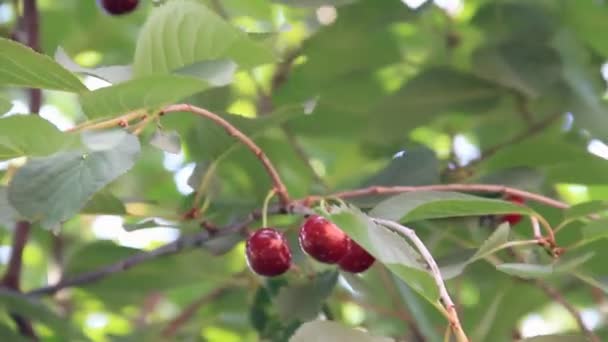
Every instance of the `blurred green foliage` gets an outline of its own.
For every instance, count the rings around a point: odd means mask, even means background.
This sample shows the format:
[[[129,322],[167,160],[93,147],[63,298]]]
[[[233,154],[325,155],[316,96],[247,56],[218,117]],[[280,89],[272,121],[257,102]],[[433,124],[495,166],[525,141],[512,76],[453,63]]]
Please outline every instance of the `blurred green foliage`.
[[[272,185],[258,159],[213,123],[185,113],[175,113],[151,122],[123,154],[124,135],[111,133],[90,136],[59,132],[89,120],[110,119],[134,110],[151,116],[168,103],[188,103],[214,111],[255,140],[275,166],[293,198],[375,185],[410,186],[450,183],[482,183],[507,185],[579,205],[565,211],[530,202],[520,212],[544,217],[558,231],[557,244],[567,248],[567,259],[555,263],[543,249],[534,245],[517,247],[517,257],[499,247],[508,241],[532,239],[530,220],[497,230],[496,218],[514,207],[496,199],[500,194],[481,194],[484,198],[445,193],[394,197],[388,202],[373,196],[351,201],[358,207],[409,223],[438,260],[466,331],[474,341],[510,341],[519,335],[554,334],[547,341],[581,341],[583,337],[573,317],[535,281],[539,277],[579,310],[601,340],[608,339],[606,248],[605,218],[592,222],[587,215],[605,215],[608,196],[608,108],[605,101],[608,49],[608,3],[591,0],[511,0],[427,1],[415,8],[406,0],[187,0],[141,1],[137,10],[125,16],[108,16],[91,0],[38,1],[42,57],[7,39],[0,40],[0,162],[0,193],[0,271],[6,270],[14,222],[25,217],[36,222],[24,254],[21,288],[26,292],[153,249],[184,235],[200,233],[203,221],[221,227],[240,221],[261,204]],[[369,240],[365,215],[355,209],[335,218],[379,258],[377,265],[360,276],[334,272],[335,268],[313,262],[298,249],[296,231],[302,218],[272,215],[269,223],[287,232],[298,269],[276,279],[261,279],[247,270],[241,235],[229,236],[177,254],[153,259],[100,280],[39,299],[1,290],[0,341],[22,341],[8,311],[28,316],[42,341],[227,341],[288,340],[305,321],[324,316],[351,327],[363,327],[371,334],[363,334],[332,324],[307,323],[294,340],[359,338],[363,341],[383,340],[378,336],[413,341],[436,341],[442,338],[447,321],[432,304],[436,293],[425,267],[405,243],[387,232]],[[0,1],[0,33],[5,38],[24,35],[19,1]],[[20,87],[44,88],[41,117],[2,117],[3,113],[27,114],[28,93]],[[174,332],[166,333],[177,317],[195,303],[195,310]],[[192,205],[206,209],[196,221],[181,220]]]

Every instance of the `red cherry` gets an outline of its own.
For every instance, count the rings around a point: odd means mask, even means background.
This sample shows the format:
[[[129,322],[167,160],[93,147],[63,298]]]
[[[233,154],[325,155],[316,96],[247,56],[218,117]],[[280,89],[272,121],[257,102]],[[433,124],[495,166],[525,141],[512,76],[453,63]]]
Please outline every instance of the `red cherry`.
[[[334,224],[321,216],[311,215],[302,226],[299,233],[299,240],[301,248],[308,254],[315,259],[320,262],[331,264],[335,264],[346,254],[348,247],[348,236],[339,228]]]
[[[507,222],[511,225],[515,225],[521,221],[523,215],[514,213],[512,214],[507,214],[502,216],[500,220],[502,223]],[[516,204],[522,205],[525,201],[526,200],[522,197],[517,195],[507,195],[505,198],[506,200]]]
[[[253,233],[246,241],[246,255],[248,264],[253,271],[259,275],[271,277],[285,273],[290,268],[292,257],[288,243],[283,234],[272,228],[262,228]]]
[[[501,217],[501,221],[502,223],[507,222],[512,226],[520,222],[522,218],[522,215],[518,214],[506,214],[508,215],[504,215]]]
[[[348,250],[346,254],[340,261],[339,266],[342,270],[353,273],[360,273],[365,271],[371,267],[375,261],[375,258],[359,245],[354,241],[348,238]]]
[[[121,15],[129,13],[133,11],[139,5],[139,0],[97,0],[97,4],[109,14],[112,15]]]

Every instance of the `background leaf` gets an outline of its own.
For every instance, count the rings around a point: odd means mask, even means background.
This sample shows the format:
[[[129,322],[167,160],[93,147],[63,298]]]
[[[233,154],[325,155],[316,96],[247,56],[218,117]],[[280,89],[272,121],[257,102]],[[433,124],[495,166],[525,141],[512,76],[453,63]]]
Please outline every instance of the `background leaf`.
[[[92,195],[132,167],[139,153],[139,142],[135,136],[127,135],[118,146],[111,150],[89,152],[85,151],[75,152],[65,152],[42,158],[32,159],[17,172],[9,186],[9,199],[12,205],[24,216],[31,220],[39,220],[44,227],[53,227],[77,214]]]
[[[421,191],[423,192],[413,192],[401,194],[390,198],[378,204],[370,213],[371,216],[396,221],[414,221],[428,219],[447,217],[472,216],[491,214],[506,214],[510,213],[533,214],[532,210],[526,207],[520,206],[509,202],[479,197],[461,193],[449,192]]]
[[[15,115],[0,119],[0,160],[14,158],[22,156],[42,156],[49,155],[67,148],[77,146],[78,141],[76,136],[60,132],[59,130],[48,121],[37,116]],[[27,126],[27,130],[22,128]],[[34,132],[37,134],[30,134]]]

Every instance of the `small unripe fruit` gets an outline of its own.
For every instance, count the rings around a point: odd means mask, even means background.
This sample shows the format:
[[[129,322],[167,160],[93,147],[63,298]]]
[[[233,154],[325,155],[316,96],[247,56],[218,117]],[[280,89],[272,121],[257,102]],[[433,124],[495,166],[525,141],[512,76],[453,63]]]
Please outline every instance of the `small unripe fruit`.
[[[511,226],[516,224],[520,222],[522,218],[521,214],[512,213],[514,214],[507,214],[502,216],[501,218],[501,222],[508,222]],[[521,205],[526,201],[523,197],[515,195],[508,195],[505,199],[510,202]]]
[[[307,219],[300,229],[299,236],[299,242],[302,250],[319,262],[331,264],[336,264],[346,254],[348,246],[348,236],[339,228],[335,224],[320,216],[313,215]]]
[[[352,239],[348,239],[348,250],[345,256],[340,260],[339,265],[340,269],[348,272],[355,273],[360,273],[365,271],[371,267],[375,261],[375,258],[371,255],[364,249]]]
[[[256,273],[260,275],[269,277],[281,275],[287,271],[291,265],[292,256],[288,243],[283,234],[272,228],[262,228],[253,233],[246,241],[246,256],[249,267]]]
[[[111,15],[121,15],[129,13],[136,9],[139,3],[139,0],[97,0],[97,4],[107,13]]]

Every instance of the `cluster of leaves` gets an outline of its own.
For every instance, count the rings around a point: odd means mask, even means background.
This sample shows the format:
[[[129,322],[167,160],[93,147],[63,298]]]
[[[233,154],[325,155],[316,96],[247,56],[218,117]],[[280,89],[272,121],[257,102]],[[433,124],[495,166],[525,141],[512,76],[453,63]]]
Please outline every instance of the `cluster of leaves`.
[[[608,55],[608,45],[599,32],[608,31],[608,7],[592,0],[566,1],[469,0],[454,18],[432,3],[413,10],[398,0],[303,1],[237,0],[219,1],[169,0],[157,7],[147,2],[129,17],[113,18],[101,13],[92,1],[67,0],[40,8],[42,53],[0,37],[0,115],[12,109],[11,100],[25,102],[25,87],[44,89],[45,101],[74,122],[101,123],[132,112],[153,117],[166,105],[183,102],[216,111],[255,140],[277,168],[293,197],[373,185],[410,186],[458,182],[502,184],[582,203],[563,211],[532,203],[523,208],[497,199],[499,194],[468,195],[450,192],[413,192],[392,197],[372,196],[353,199],[352,205],[330,213],[329,217],[380,261],[362,276],[340,274],[296,253],[293,260],[310,278],[293,272],[277,280],[261,280],[246,271],[240,235],[222,236],[199,248],[152,260],[71,291],[68,300],[38,299],[8,291],[0,293],[0,306],[30,318],[41,338],[161,340],[167,325],[179,312],[220,288],[176,333],[179,338],[199,337],[214,341],[271,339],[305,341],[320,334],[329,340],[354,339],[373,341],[386,337],[417,336],[430,341],[439,340],[446,323],[438,310],[438,289],[418,252],[399,236],[375,224],[370,216],[409,224],[429,246],[458,305],[464,328],[473,340],[507,340],[527,314],[544,311],[553,301],[533,282],[540,279],[553,285],[576,307],[590,309],[605,322],[591,287],[606,295],[605,253],[608,161],[588,152],[589,143],[600,144],[608,132],[600,69]],[[0,161],[12,160],[0,167],[0,221],[3,243],[10,244],[10,230],[19,219],[33,221],[35,228],[26,250],[22,287],[27,291],[47,284],[46,274],[58,270],[67,278],[129,257],[140,250],[98,239],[91,228],[100,215],[121,216],[125,231],[145,234],[160,226],[178,229],[182,237],[200,231],[199,222],[179,220],[191,206],[206,203],[204,218],[220,227],[237,221],[259,206],[272,185],[258,159],[214,124],[191,115],[177,113],[164,116],[137,136],[120,127],[63,132],[39,115],[0,116]],[[510,213],[542,217],[558,231],[557,242],[567,253],[557,261],[533,244],[514,247],[513,241],[530,239],[532,228],[527,219],[514,228],[480,220],[480,216]],[[184,159],[177,169],[195,168],[187,184],[197,192],[185,195],[178,191],[172,169],[163,167],[163,157],[179,153]],[[300,217],[274,217],[270,223],[284,228],[294,245]],[[0,336],[19,340],[9,314],[0,316]],[[326,25],[317,19],[319,5],[335,5],[337,20]],[[86,88],[93,76],[112,85],[92,91]],[[474,147],[473,162],[458,143],[464,140]],[[573,318],[559,316],[567,330],[577,330]],[[365,327],[370,334],[353,330],[337,323]],[[608,338],[604,322],[595,330],[598,336]],[[573,192],[568,184],[577,184],[585,193]],[[15,27],[16,16],[0,26]],[[338,322],[313,321],[322,315]],[[561,337],[576,342],[579,336]]]

